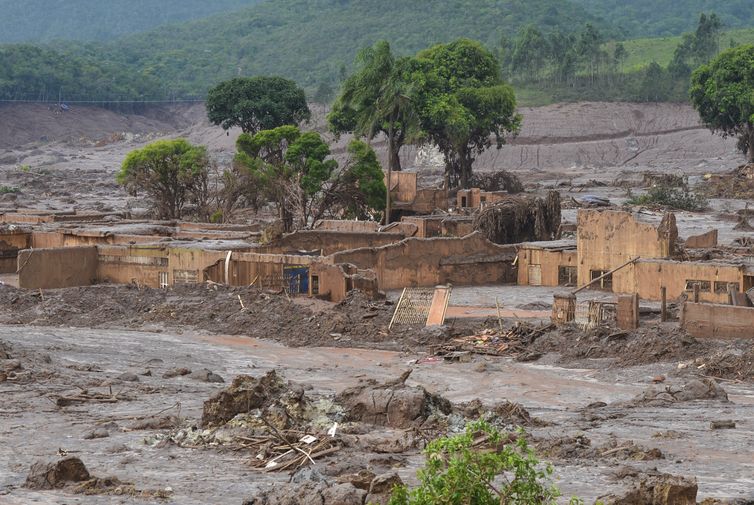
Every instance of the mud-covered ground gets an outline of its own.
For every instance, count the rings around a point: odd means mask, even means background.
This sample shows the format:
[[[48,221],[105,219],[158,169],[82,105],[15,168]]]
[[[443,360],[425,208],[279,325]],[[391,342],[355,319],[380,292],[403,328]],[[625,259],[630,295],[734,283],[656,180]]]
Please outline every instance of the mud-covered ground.
[[[750,381],[721,381],[722,386],[707,383],[695,367],[679,368],[676,361],[626,367],[613,367],[614,359],[584,358],[578,368],[561,367],[558,353],[548,354],[535,363],[518,363],[506,357],[476,356],[469,362],[431,361],[423,351],[398,352],[363,349],[315,347],[291,348],[265,340],[173,328],[159,332],[14,325],[0,325],[5,379],[1,384],[0,503],[87,504],[157,502],[182,504],[241,503],[272,489],[282,489],[291,472],[266,472],[252,467],[258,451],[233,445],[158,443],[201,428],[203,403],[242,373],[260,379],[272,369],[300,386],[307,398],[340,402],[344,391],[369,378],[378,383],[390,382],[411,369],[406,388],[423,388],[450,401],[456,412],[438,426],[449,432],[460,429],[464,415],[475,416],[485,409],[463,406],[475,399],[488,406],[515,401],[526,414],[495,416],[503,425],[524,424],[540,457],[555,464],[557,482],[566,496],[577,495],[589,500],[611,492],[619,494],[633,483],[629,476],[655,471],[698,478],[699,497],[752,498],[751,454],[754,431],[754,390]],[[367,418],[355,423],[341,417],[340,452],[318,459],[314,468],[330,482],[361,470],[379,474],[395,472],[405,483],[416,483],[415,472],[421,463],[422,431],[435,426],[424,414],[400,428]],[[32,464],[38,460],[56,462],[64,456],[81,458],[92,475],[116,477],[122,485],[75,495],[73,488],[39,490],[22,487]],[[735,429],[711,430],[710,422],[734,420]],[[326,427],[307,429],[312,434],[324,439]],[[191,374],[171,376],[171,371],[184,368]],[[120,495],[127,488],[136,497]]]
[[[527,287],[471,287],[454,289],[446,328],[387,328],[395,306],[389,301],[372,302],[357,294],[338,305],[252,289],[211,285],[162,290],[109,285],[33,292],[0,286],[0,503],[87,504],[160,502],[181,504],[248,503],[322,503],[323,489],[365,497],[351,473],[396,474],[413,485],[426,438],[460,429],[466,420],[489,414],[506,429],[522,423],[541,458],[555,464],[557,482],[566,496],[579,495],[591,503],[597,496],[622,492],[655,471],[698,479],[698,498],[754,499],[751,455],[754,448],[754,349],[749,341],[719,342],[689,338],[674,322],[662,323],[651,309],[636,332],[608,328],[541,331],[553,296],[550,290]],[[689,185],[703,187],[705,174],[728,172],[742,162],[733,142],[716,137],[700,126],[692,108],[683,105],[587,103],[525,109],[522,133],[500,151],[492,149],[478,158],[474,169],[516,171],[530,191],[558,188],[566,201],[591,193],[620,204],[641,190],[644,171],[689,176]],[[181,136],[208,146],[220,169],[232,158],[236,134],[208,125],[202,105],[153,109],[131,116],[86,107],[59,114],[43,106],[0,106],[0,210],[27,207],[42,209],[116,211],[138,216],[149,211],[146,202],[127,196],[113,179],[126,153],[154,139]],[[297,476],[292,488],[286,486],[291,472],[264,472],[256,467],[274,450],[235,437],[255,440],[261,427],[248,417],[204,439],[204,403],[244,373],[259,381],[271,370],[294,383],[281,389],[285,402],[276,397],[254,410],[339,447],[316,460],[316,473]],[[677,214],[682,237],[718,227],[723,245],[754,233],[736,228],[738,212],[746,200],[714,198],[707,212]],[[54,463],[65,457],[80,457],[94,479],[79,487],[45,490],[23,487],[31,466],[37,460]],[[462,337],[481,336],[506,344],[501,356],[474,354],[469,361],[447,361],[429,353]],[[366,379],[379,391],[400,394],[412,416],[364,415],[365,406],[353,404]],[[404,165],[439,180],[441,159],[430,151],[404,148]],[[324,429],[339,421],[338,439],[328,440]],[[286,494],[317,487],[307,501]],[[499,330],[495,300],[501,301],[504,331]],[[734,429],[712,429],[712,423],[733,421]],[[576,209],[564,207],[564,220],[574,222]],[[231,433],[233,443],[219,443],[218,433]],[[340,157],[347,139],[341,139],[332,150]],[[322,130],[322,110],[317,110],[314,127]],[[408,370],[412,372],[403,386],[395,379]],[[521,321],[526,331],[509,333]],[[329,484],[311,484],[320,474]],[[374,144],[384,158],[384,147],[379,140]]]

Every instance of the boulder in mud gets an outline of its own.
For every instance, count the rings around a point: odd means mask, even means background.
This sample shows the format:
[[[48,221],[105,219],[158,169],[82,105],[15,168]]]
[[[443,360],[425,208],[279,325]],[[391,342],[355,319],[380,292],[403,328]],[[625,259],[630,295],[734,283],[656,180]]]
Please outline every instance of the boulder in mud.
[[[84,464],[79,458],[73,457],[68,457],[56,462],[49,462],[39,461],[33,464],[25,482],[24,487],[35,490],[47,490],[61,488],[72,483],[76,483],[86,481],[90,479],[90,475]]]
[[[709,378],[699,379],[694,378],[682,384],[670,384],[661,389],[656,386],[651,386],[635,398],[631,403],[638,405],[649,405],[660,406],[672,403],[700,400],[716,400],[726,402],[728,401],[728,396],[724,389],[715,381]]]
[[[373,380],[363,380],[356,386],[346,389],[336,397],[336,402],[346,408],[346,421],[363,422],[375,425],[397,428],[406,428],[416,424],[421,424],[434,412],[439,411],[446,415],[451,413],[452,408],[450,402],[441,396],[431,394],[421,386],[406,386],[405,381],[411,372],[406,372],[398,379],[381,384]]]
[[[685,477],[665,474],[646,475],[641,476],[631,489],[621,496],[610,495],[602,499],[604,505],[697,505],[696,499],[698,488],[696,481]]]
[[[190,378],[204,382],[213,383],[225,383],[224,379],[219,375],[208,369],[202,369],[204,370],[197,371],[190,374]]]
[[[396,473],[392,472],[376,476],[372,481],[366,500],[366,503],[378,505],[384,505],[388,503],[392,494],[393,489],[397,486],[402,486],[403,482],[399,476]]]

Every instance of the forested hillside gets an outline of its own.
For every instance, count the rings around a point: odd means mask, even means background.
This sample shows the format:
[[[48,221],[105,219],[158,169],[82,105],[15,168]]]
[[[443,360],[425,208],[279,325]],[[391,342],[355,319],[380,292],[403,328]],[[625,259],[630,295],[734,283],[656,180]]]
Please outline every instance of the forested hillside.
[[[593,14],[603,18],[619,28],[624,38],[633,38],[678,35],[687,31],[693,30],[701,12],[716,12],[721,19],[725,28],[754,27],[754,2],[749,0],[572,0],[572,1],[584,7]]]
[[[700,8],[711,7],[709,0],[685,0],[655,3],[645,0],[521,0],[380,0],[180,0],[113,0],[99,4],[93,0],[1,0],[0,34],[45,32],[38,37],[63,36],[90,38],[118,30],[126,32],[170,21],[174,23],[107,41],[57,41],[46,46],[0,45],[0,100],[105,100],[156,100],[204,97],[209,86],[238,75],[279,75],[296,80],[311,96],[323,101],[331,98],[349,70],[357,51],[386,39],[397,55],[410,55],[431,45],[463,37],[479,40],[497,55],[505,78],[512,81],[523,103],[545,103],[561,100],[685,100],[690,70],[724,48],[754,40],[754,31],[747,29],[725,31],[732,24],[754,24],[754,11],[743,7],[753,0],[734,0],[714,5],[715,16],[709,11],[700,19]],[[670,31],[678,36],[627,40],[625,34]],[[236,11],[219,13],[193,21],[176,21],[237,7]]]
[[[0,0],[0,43],[15,42],[46,42],[57,39],[78,40],[102,40],[147,30],[160,25],[201,18],[220,12],[241,8],[256,3],[260,0]]]
[[[123,61],[138,61],[148,72],[166,76],[171,86],[181,91],[204,89],[218,80],[239,74],[280,74],[294,79],[307,88],[324,81],[337,81],[342,66],[350,65],[357,51],[381,39],[389,40],[399,54],[409,54],[433,44],[463,37],[479,40],[492,48],[503,34],[513,35],[523,26],[531,23],[545,30],[570,30],[587,22],[598,24],[609,34],[614,29],[567,0],[451,0],[439,2],[434,0],[381,0],[275,0],[268,1],[243,11],[128,37],[111,48],[111,58],[119,58]]]

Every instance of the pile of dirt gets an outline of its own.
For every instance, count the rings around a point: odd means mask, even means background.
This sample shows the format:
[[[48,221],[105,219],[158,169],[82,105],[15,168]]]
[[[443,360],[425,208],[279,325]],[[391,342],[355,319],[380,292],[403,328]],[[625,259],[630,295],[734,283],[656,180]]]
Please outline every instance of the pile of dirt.
[[[66,457],[60,460],[52,462],[38,461],[32,464],[23,487],[33,490],[45,490],[66,489],[75,494],[98,495],[116,495],[137,496],[143,498],[169,498],[171,490],[139,490],[131,483],[121,481],[116,477],[96,477],[91,475],[81,459],[74,457]]]
[[[399,476],[393,472],[377,475],[367,470],[340,477],[334,481],[325,477],[316,471],[307,469],[294,474],[290,483],[278,485],[271,489],[265,489],[253,497],[243,502],[243,505],[343,505],[387,504],[394,487],[403,484]]]
[[[363,422],[379,426],[398,428],[418,427],[437,411],[446,415],[451,413],[452,407],[449,401],[438,395],[433,395],[421,386],[409,386],[404,383],[412,372],[408,371],[395,380],[380,384],[373,379],[361,380],[358,385],[346,389],[336,396],[336,402],[346,408],[346,421],[355,422]]]
[[[146,329],[158,327],[199,329],[229,335],[240,335],[277,340],[291,346],[325,346],[362,347],[401,350],[413,345],[422,346],[444,339],[446,335],[436,335],[408,327],[389,332],[388,328],[395,306],[387,301],[373,302],[360,292],[353,292],[339,305],[308,306],[308,301],[251,287],[233,287],[221,285],[200,284],[176,286],[168,290],[147,288],[130,285],[101,285],[41,291],[31,291],[0,285],[0,324],[25,324],[45,326],[71,326],[76,327]],[[466,331],[461,323],[453,329],[457,332]]]
[[[622,476],[623,480],[630,482],[632,486],[622,496],[613,494],[598,498],[606,505],[696,505],[698,487],[695,479],[656,472],[657,471],[642,473],[629,470],[628,474]]]
[[[679,402],[685,402],[699,400],[715,400],[725,402],[729,401],[726,391],[713,379],[705,378],[703,379],[691,379],[687,381],[664,385],[663,387],[654,386],[650,386],[643,392],[630,401],[628,405],[637,406],[664,406]]]
[[[512,244],[521,242],[550,240],[554,239],[561,222],[561,207],[560,194],[556,191],[549,191],[546,198],[531,196],[511,196],[500,202],[481,210],[474,218],[473,227],[491,241],[498,244]]]
[[[535,426],[540,427],[549,425],[548,423],[531,415],[521,404],[505,400],[491,405],[484,405],[480,399],[475,399],[469,402],[458,404],[454,406],[454,410],[461,413],[466,419],[484,419],[502,428],[515,427],[524,427]]]
[[[754,198],[754,164],[742,165],[728,173],[724,174],[716,174],[706,177],[707,181],[703,184],[702,188],[706,196],[714,198],[726,198],[743,199],[745,200]]]
[[[597,447],[593,446],[590,439],[584,435],[577,435],[543,439],[537,440],[534,444],[537,453],[549,459],[561,461],[586,460],[593,461],[599,459],[612,459],[642,461],[663,459],[664,457],[661,451],[656,448],[646,448],[630,440],[622,441],[612,437],[604,445]]]
[[[727,379],[750,380],[754,379],[754,349],[749,345],[742,348],[731,346],[709,355],[698,358],[693,363],[697,369],[708,375]]]
[[[575,325],[565,326],[550,332],[535,341],[529,350],[545,353],[556,352],[561,354],[560,362],[565,363],[581,360],[587,358],[614,358],[616,365],[625,367],[662,362],[687,360],[710,354],[720,343],[696,340],[676,325],[655,324],[643,326],[636,330],[619,330],[613,327],[601,326],[586,331]]]
[[[49,378],[55,375],[54,368],[49,366],[52,361],[51,357],[47,354],[43,354],[32,352],[22,349],[13,347],[6,342],[0,341],[0,384],[7,381],[19,384],[27,384],[36,380]]]
[[[287,383],[273,370],[259,379],[246,375],[242,375],[235,377],[232,383],[227,389],[220,391],[204,402],[201,426],[205,428],[225,424],[239,414],[246,413],[259,409],[261,417],[269,420],[278,429],[287,429],[296,421],[300,421],[305,407],[302,403],[306,401],[303,388],[293,384]]]
[[[73,457],[68,457],[56,462],[50,462],[38,461],[33,464],[28,475],[25,483],[25,487],[36,490],[46,490],[62,488],[72,483],[76,483],[89,480],[91,477],[83,462],[79,458]]]

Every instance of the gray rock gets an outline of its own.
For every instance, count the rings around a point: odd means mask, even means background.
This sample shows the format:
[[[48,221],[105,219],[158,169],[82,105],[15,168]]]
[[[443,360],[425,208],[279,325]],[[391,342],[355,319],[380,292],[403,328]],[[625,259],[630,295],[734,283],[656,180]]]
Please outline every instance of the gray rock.
[[[124,373],[117,377],[118,380],[125,382],[139,382],[139,378],[136,374],[132,373]]]
[[[106,438],[110,435],[107,429],[100,427],[102,428],[97,428],[85,434],[83,438],[86,440]]]
[[[190,378],[204,382],[213,383],[225,383],[224,379],[219,375],[207,369],[191,373]]]

